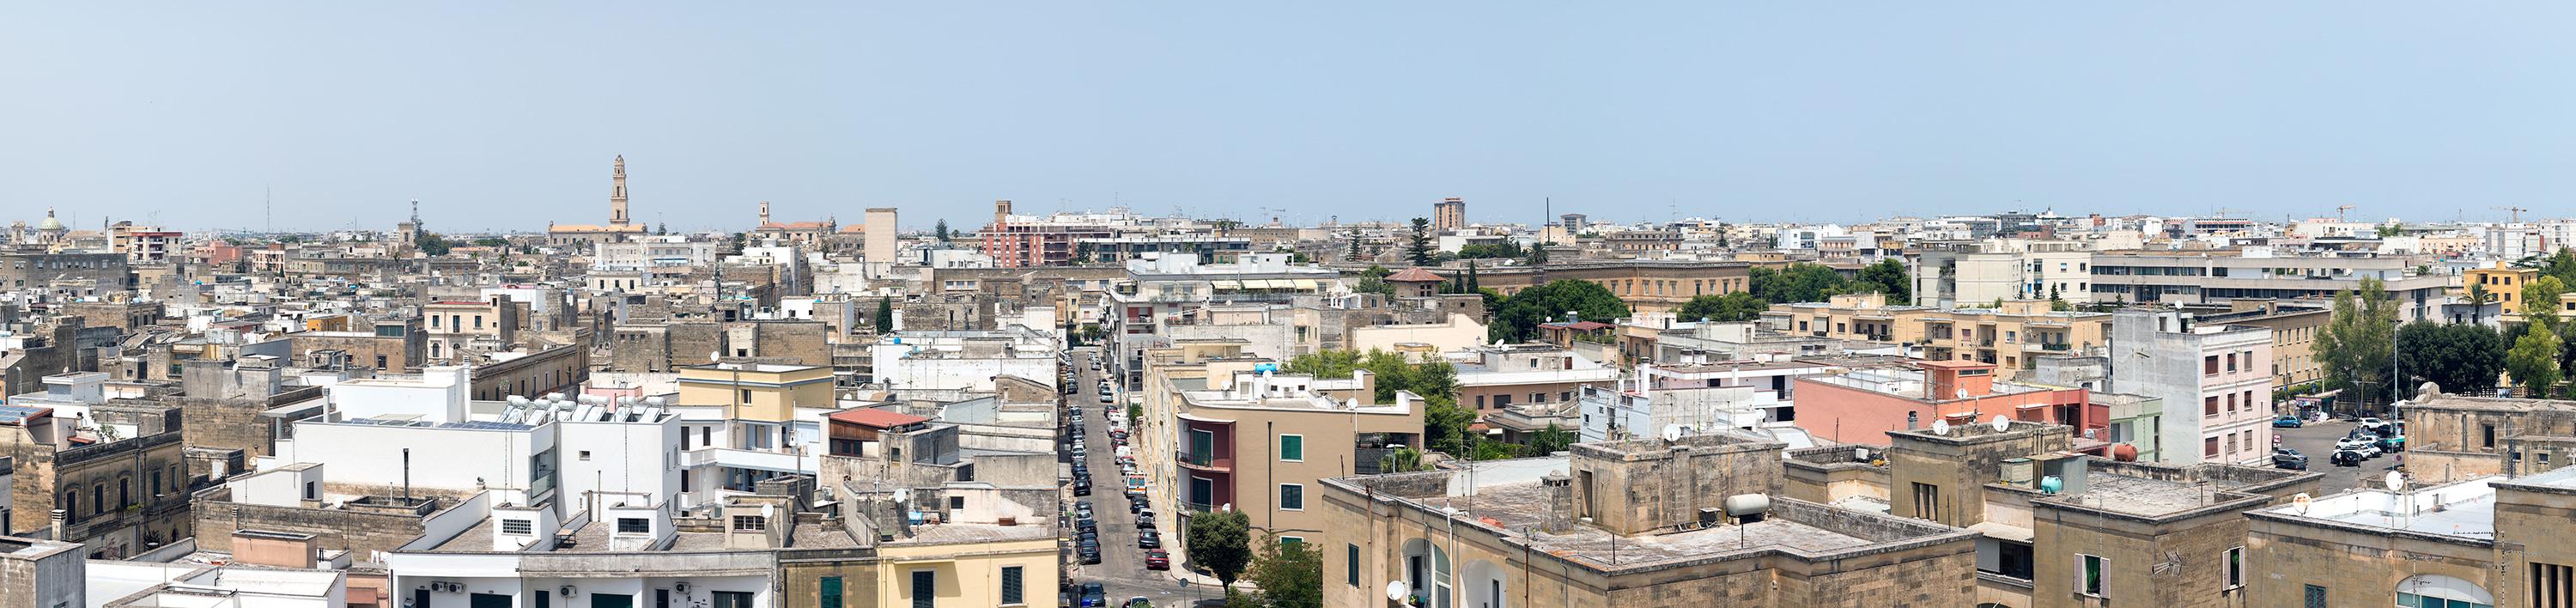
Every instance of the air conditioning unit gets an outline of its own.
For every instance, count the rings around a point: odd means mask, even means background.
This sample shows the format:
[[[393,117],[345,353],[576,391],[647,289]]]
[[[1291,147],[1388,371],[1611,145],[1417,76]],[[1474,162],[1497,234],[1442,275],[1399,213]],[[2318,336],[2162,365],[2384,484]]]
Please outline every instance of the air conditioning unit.
[[[559,588],[559,594],[568,597],[576,595],[577,591],[577,587],[570,585],[564,585]]]
[[[674,583],[674,589],[676,592],[684,594],[688,592],[690,588],[690,584],[684,581]]]

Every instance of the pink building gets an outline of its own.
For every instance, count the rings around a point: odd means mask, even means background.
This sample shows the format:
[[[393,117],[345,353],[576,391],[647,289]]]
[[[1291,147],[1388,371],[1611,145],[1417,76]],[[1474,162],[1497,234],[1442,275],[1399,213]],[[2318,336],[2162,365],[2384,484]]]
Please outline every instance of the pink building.
[[[1941,419],[1952,425],[1987,423],[1998,414],[2012,420],[2075,426],[2075,450],[2098,455],[2107,455],[2109,406],[2091,403],[2088,391],[2080,388],[2064,388],[1996,381],[1994,364],[1971,361],[1926,360],[1913,363],[1917,369],[1861,369],[1842,374],[1796,378],[1795,424],[1813,434],[1835,442],[1875,444],[1886,442],[1885,432],[1924,428]]]

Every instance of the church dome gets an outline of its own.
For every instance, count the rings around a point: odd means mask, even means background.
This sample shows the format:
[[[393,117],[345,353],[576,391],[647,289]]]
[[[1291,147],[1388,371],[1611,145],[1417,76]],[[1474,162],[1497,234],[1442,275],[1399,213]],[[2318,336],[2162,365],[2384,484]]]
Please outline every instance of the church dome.
[[[38,229],[43,230],[65,230],[66,226],[56,218],[53,210],[50,207],[47,212],[47,216],[39,223]]]

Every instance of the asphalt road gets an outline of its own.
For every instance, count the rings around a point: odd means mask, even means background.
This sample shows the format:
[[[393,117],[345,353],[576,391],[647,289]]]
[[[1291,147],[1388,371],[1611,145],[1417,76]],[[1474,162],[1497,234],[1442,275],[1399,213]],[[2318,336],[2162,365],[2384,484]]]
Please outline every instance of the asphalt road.
[[[1078,384],[1066,400],[1077,405],[1084,425],[1086,458],[1093,481],[1093,495],[1071,499],[1091,502],[1096,516],[1102,551],[1102,563],[1089,565],[1073,564],[1074,584],[1102,582],[1112,605],[1142,595],[1159,607],[1180,606],[1214,595],[1207,587],[1185,587],[1165,571],[1147,570],[1144,566],[1144,550],[1137,546],[1138,530],[1127,499],[1122,495],[1121,476],[1114,459],[1115,445],[1109,435],[1109,404],[1096,393],[1102,375],[1088,366],[1097,350],[1073,350],[1072,357]],[[1167,549],[1182,541],[1175,531],[1157,528]],[[1158,513],[1158,525],[1164,519]]]
[[[2275,428],[2274,433],[2280,437],[2282,446],[2295,449],[2309,457],[2311,464],[2309,471],[2326,474],[2320,489],[2320,496],[2335,494],[2362,487],[2377,488],[2388,471],[2396,469],[2403,452],[2388,454],[2362,462],[2359,467],[2340,467],[2331,465],[2327,458],[2334,450],[2333,441],[2344,437],[2356,424],[2336,419],[2321,423],[2311,423],[2301,428]]]

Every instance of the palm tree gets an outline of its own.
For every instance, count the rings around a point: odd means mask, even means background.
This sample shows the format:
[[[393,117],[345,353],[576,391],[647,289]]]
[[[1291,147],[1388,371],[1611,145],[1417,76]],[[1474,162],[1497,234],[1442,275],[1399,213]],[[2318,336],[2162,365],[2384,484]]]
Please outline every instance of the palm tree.
[[[2496,296],[2486,290],[2483,285],[2470,285],[2468,295],[2473,307],[2472,312],[2473,324],[2482,324],[2483,307],[2487,304],[2496,301]]]

